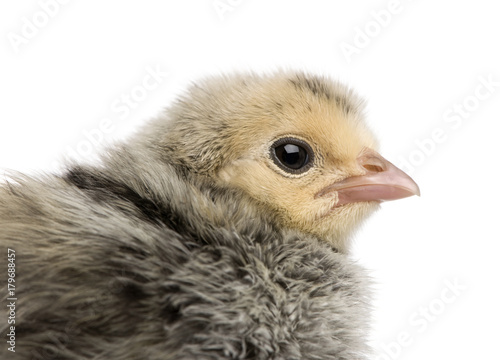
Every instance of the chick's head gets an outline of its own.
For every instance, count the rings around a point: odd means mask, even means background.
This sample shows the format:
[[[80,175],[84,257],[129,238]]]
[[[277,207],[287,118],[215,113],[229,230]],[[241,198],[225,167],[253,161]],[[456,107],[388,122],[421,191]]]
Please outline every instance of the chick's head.
[[[363,119],[363,102],[347,87],[325,78],[297,73],[282,72],[271,76],[241,75],[208,79],[200,85],[192,87],[187,95],[173,107],[174,116],[164,145],[175,149],[182,164],[200,176],[212,179],[217,186],[234,188],[244,191],[261,207],[263,213],[275,219],[281,227],[293,229],[317,236],[344,252],[348,249],[350,235],[357,225],[378,207],[380,202],[418,194],[418,187],[409,177],[377,153],[378,143]]]

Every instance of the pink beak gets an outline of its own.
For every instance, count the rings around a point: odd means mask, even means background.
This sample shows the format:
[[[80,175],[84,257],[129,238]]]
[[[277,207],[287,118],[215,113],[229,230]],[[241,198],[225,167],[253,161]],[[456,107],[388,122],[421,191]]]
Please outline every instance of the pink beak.
[[[355,202],[374,201],[385,201],[401,199],[415,195],[420,196],[420,191],[418,186],[411,177],[388,161],[376,152],[370,149],[365,149],[357,159],[358,164],[366,170],[366,174],[361,176],[356,176],[350,177],[329,186],[317,193],[315,197],[321,197],[334,192],[338,192],[338,201],[337,206]]]

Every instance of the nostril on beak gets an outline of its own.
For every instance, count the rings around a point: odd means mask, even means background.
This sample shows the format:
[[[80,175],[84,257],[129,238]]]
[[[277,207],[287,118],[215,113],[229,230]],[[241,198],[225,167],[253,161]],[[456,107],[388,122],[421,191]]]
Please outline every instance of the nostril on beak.
[[[372,173],[378,173],[383,172],[387,170],[387,161],[381,157],[378,153],[371,152],[371,153],[363,154],[365,155],[358,158],[358,164],[369,172]]]
[[[383,167],[376,164],[363,164],[362,166],[367,170],[371,172],[383,172],[384,170],[384,168]]]
[[[379,173],[387,171],[387,161],[377,152],[369,148],[364,148],[358,157],[357,162],[359,167],[365,169],[369,173]]]
[[[388,170],[388,161],[381,156],[380,154],[373,150],[368,148],[364,148],[360,155],[357,157],[358,166],[363,169],[367,171],[368,174],[382,173]]]

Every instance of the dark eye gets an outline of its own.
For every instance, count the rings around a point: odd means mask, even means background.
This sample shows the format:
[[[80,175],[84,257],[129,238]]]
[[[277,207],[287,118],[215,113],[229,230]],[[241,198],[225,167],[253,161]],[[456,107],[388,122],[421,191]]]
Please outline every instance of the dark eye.
[[[289,137],[276,140],[271,147],[271,156],[274,161],[281,169],[294,174],[302,173],[308,170],[312,164],[313,156],[313,152],[310,146],[305,142],[301,140]]]

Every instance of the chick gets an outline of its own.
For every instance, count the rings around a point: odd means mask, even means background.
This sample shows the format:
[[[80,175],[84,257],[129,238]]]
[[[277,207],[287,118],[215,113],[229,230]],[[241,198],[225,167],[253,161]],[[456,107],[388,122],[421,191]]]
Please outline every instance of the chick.
[[[420,194],[416,183],[377,153],[377,142],[363,120],[363,103],[349,88],[323,77],[291,72],[280,72],[269,75],[243,74],[210,78],[192,87],[168,109],[127,141],[109,148],[98,166],[70,165],[64,175],[48,175],[39,179],[15,174],[0,190],[0,253],[15,252],[15,290],[6,297],[15,297],[15,324],[0,321],[0,332],[5,335],[14,325],[14,349],[18,359],[365,359],[369,351],[366,342],[370,284],[363,270],[347,257],[352,230],[384,201]],[[2,359],[10,354],[12,347],[1,346]]]

